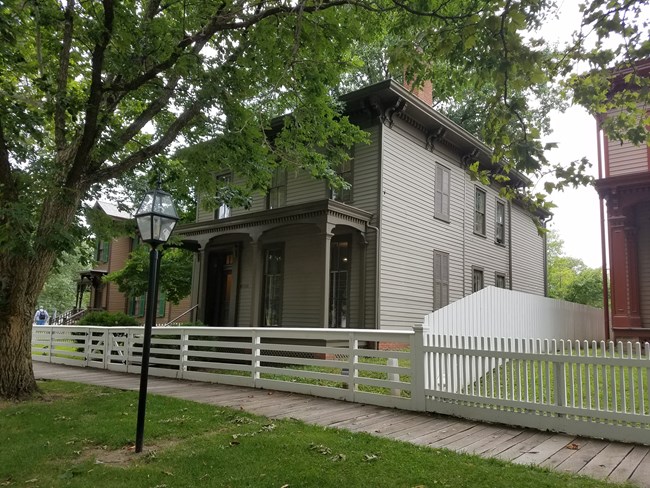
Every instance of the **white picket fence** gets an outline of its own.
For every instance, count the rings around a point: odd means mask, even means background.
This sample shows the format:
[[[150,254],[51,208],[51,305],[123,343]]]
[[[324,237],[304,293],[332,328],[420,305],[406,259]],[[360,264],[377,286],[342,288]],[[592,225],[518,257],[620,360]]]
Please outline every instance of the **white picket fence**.
[[[564,340],[605,340],[605,331],[603,310],[593,307],[495,287],[490,286],[454,302],[426,316],[424,320],[425,328],[431,333],[437,335],[454,335],[478,337],[516,337]]]
[[[396,331],[337,329],[172,327],[153,330],[149,375],[286,391],[403,409],[449,414],[482,421],[496,422],[630,442],[650,444],[650,345],[561,340],[499,339],[426,334],[424,327],[414,327],[412,331]],[[33,328],[32,360],[134,373],[140,373],[143,329],[59,326],[37,326]],[[366,349],[366,345],[375,343],[403,343],[409,346],[401,350]]]

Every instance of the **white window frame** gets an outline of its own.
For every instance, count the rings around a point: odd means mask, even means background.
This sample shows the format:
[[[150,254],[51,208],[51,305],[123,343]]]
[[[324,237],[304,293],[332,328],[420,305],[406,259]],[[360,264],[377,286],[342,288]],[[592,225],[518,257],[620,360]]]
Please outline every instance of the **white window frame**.
[[[474,210],[474,233],[481,236],[485,237],[486,233],[486,218],[487,196],[486,191],[478,187],[475,187]]]

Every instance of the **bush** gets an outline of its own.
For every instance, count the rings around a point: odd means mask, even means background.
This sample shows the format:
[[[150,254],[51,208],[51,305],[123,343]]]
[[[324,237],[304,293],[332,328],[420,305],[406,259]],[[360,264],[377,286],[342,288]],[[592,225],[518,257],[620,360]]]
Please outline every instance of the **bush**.
[[[121,327],[138,326],[141,324],[133,317],[120,312],[111,313],[111,312],[100,311],[98,312],[90,312],[81,318],[78,323],[80,325],[93,325],[107,327]]]

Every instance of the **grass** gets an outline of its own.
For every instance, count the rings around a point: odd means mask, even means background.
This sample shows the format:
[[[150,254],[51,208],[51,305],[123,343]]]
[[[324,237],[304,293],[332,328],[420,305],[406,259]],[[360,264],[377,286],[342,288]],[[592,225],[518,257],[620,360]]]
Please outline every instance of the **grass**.
[[[345,431],[306,425],[296,420],[272,420],[238,411],[153,395],[148,398],[145,437],[145,453],[137,455],[128,449],[134,437],[136,418],[137,393],[77,384],[51,381],[41,383],[43,398],[18,404],[0,402],[0,486],[59,487],[253,487],[474,487],[610,487],[614,485],[595,480],[440,450],[436,450]]]

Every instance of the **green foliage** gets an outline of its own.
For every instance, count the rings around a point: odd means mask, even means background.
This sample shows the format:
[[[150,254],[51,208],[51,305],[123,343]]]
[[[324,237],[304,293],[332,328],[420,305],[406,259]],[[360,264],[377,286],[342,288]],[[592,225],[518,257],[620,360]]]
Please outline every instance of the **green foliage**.
[[[140,325],[141,324],[133,317],[121,312],[116,312],[96,311],[85,314],[79,322],[79,325],[93,325],[107,327],[127,327]]]
[[[548,293],[549,297],[592,306],[602,308],[603,304],[603,293],[602,272],[600,268],[588,268],[581,259],[564,256],[563,249],[563,243],[556,230],[552,230],[547,233]]]
[[[163,249],[160,267],[160,291],[165,294],[165,299],[177,305],[184,298],[189,295],[191,290],[192,268],[193,256],[191,252],[176,248]],[[138,297],[147,293],[149,280],[149,247],[141,244],[130,255],[125,265],[122,269],[111,273],[104,278],[106,281],[115,282],[118,286],[119,291],[130,297]]]
[[[79,272],[87,268],[92,256],[92,249],[84,243],[71,253],[63,253],[60,257],[59,261],[48,277],[38,299],[38,304],[48,310],[51,316],[55,310],[60,314],[71,309],[75,306],[76,296],[76,283],[79,279]]]

